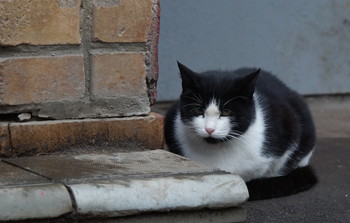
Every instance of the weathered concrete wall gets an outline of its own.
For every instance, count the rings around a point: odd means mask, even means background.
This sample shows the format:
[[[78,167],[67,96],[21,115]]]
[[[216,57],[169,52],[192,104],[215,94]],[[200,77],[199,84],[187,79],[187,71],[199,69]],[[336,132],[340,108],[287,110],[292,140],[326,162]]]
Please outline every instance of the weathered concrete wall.
[[[198,71],[203,71],[209,69],[233,69],[244,66],[260,67],[273,72],[291,87],[304,94],[327,94],[350,93],[350,0],[295,0],[291,1],[269,0],[222,0],[218,1],[206,0],[162,0],[161,27],[159,50],[159,58],[160,77],[158,87],[159,96],[157,100],[172,100],[178,97],[181,85],[176,60],[181,62]]]
[[[6,114],[28,112],[35,116],[45,118],[66,119],[92,117],[106,117],[144,115],[150,112],[150,104],[154,102],[156,95],[156,86],[158,73],[157,54],[157,49],[159,29],[159,0],[74,0],[70,1],[56,0],[15,0],[11,1],[0,0],[0,114]]]

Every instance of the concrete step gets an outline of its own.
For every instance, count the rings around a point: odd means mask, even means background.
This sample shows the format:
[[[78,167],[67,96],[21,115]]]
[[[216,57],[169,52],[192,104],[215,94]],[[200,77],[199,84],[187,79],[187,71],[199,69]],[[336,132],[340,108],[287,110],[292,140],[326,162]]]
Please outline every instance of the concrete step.
[[[248,192],[244,181],[238,176],[201,164],[162,150],[152,150],[139,152],[104,154],[49,155],[43,156],[2,159],[0,163],[0,221],[57,218],[83,219],[100,218],[105,219],[138,214],[146,212],[156,212],[180,210],[194,210],[204,208],[213,209],[235,207],[244,203],[248,197]],[[240,222],[245,220],[245,212],[240,209],[235,209],[234,211],[230,211],[232,222]]]
[[[132,142],[139,145],[137,148],[142,147],[146,149],[162,149],[164,140],[163,133],[163,116],[152,112],[145,116],[138,116],[115,118],[85,119],[57,120],[35,121],[18,122],[12,121],[0,121],[0,157],[9,157],[32,156],[61,152],[65,152],[70,150],[74,150],[78,147],[89,146],[96,147],[119,146],[123,144]],[[124,148],[130,146],[120,146]]]

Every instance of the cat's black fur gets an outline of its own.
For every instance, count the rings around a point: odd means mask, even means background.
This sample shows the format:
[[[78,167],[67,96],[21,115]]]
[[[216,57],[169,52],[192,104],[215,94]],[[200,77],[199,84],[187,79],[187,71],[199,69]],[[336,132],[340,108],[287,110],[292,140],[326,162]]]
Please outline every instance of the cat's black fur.
[[[210,71],[199,74],[192,71],[179,63],[180,72],[182,77],[182,83],[183,91],[179,101],[175,102],[166,115],[165,124],[165,137],[166,143],[170,151],[181,155],[185,155],[181,146],[181,142],[175,137],[175,118],[178,113],[181,115],[181,121],[185,123],[190,121],[193,116],[188,95],[199,94],[203,100],[204,104],[208,104],[212,97],[223,99],[219,101],[225,102],[234,96],[242,97],[242,99],[235,100],[227,105],[232,110],[235,115],[235,121],[238,125],[235,130],[244,133],[252,122],[255,120],[255,109],[253,99],[253,93],[257,92],[259,96],[259,102],[262,106],[265,116],[266,128],[265,135],[266,139],[264,143],[262,156],[269,157],[281,157],[290,147],[291,142],[298,142],[298,148],[290,156],[286,162],[283,171],[283,176],[255,179],[250,180],[247,184],[250,194],[250,200],[263,199],[288,195],[308,189],[317,183],[317,179],[310,166],[302,167],[298,167],[298,163],[314,148],[315,140],[315,131],[313,121],[308,108],[302,97],[297,93],[289,88],[274,76],[266,71],[249,68],[245,68],[232,71]],[[220,140],[212,139],[206,142],[220,144]]]
[[[266,114],[265,119],[268,124],[267,133],[267,138],[265,146],[265,155],[280,156],[288,149],[288,146],[291,141],[295,141],[300,142],[298,152],[293,154],[284,171],[289,172],[296,168],[293,164],[300,160],[314,148],[316,138],[314,124],[308,107],[303,98],[299,94],[287,87],[284,83],[268,72],[261,70],[259,76],[256,86],[256,89],[259,93],[261,103],[262,102],[264,110]],[[245,68],[234,71],[232,74],[245,75],[255,71],[256,69],[251,69]]]
[[[300,192],[305,191],[313,187],[318,181],[315,173],[311,166],[306,166],[304,167],[300,167],[290,172],[289,174],[282,176],[268,178],[264,178],[252,180],[246,183],[249,193],[249,201],[268,199],[286,196],[295,194]]]

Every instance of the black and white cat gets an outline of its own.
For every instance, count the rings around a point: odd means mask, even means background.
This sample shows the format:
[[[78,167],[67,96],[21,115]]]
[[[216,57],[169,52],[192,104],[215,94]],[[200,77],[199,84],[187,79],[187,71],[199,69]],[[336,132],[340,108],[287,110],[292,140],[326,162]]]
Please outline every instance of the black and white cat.
[[[301,96],[289,88],[275,77],[265,71],[245,68],[233,71],[210,71],[202,73],[196,73],[178,62],[182,81],[182,93],[179,99],[167,113],[165,121],[165,139],[167,147],[170,151],[241,176],[247,183],[250,195],[250,200],[262,199],[283,196],[308,189],[318,181],[308,164],[313,152],[315,141],[315,134],[314,125],[308,107]]]

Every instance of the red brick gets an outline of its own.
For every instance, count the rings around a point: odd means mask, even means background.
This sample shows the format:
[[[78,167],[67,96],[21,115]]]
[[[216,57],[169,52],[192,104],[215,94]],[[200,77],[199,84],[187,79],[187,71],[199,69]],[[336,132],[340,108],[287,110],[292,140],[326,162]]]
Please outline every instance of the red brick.
[[[27,44],[38,45],[61,44],[80,44],[80,30],[79,26],[80,10],[80,0],[64,1],[66,0],[33,0],[29,1],[25,0],[0,0],[0,45],[12,45]]]
[[[69,55],[71,56],[48,57],[13,58],[0,59],[0,105],[16,105],[47,102],[59,100],[73,100],[83,97],[85,89],[83,65],[83,57],[80,55]]]
[[[93,17],[93,39],[104,42],[146,42],[149,31],[150,33],[150,28],[153,17],[156,16],[153,12],[153,0],[116,0],[112,1],[100,0],[94,0]]]
[[[14,155],[18,156],[31,154],[32,155],[40,153],[48,153],[69,148],[76,145],[82,146],[85,145],[106,145],[106,143],[123,142],[135,142],[140,143],[149,149],[162,149],[164,140],[163,131],[163,117],[155,113],[151,113],[147,116],[132,117],[126,118],[94,119],[72,120],[48,121],[17,123],[11,123],[10,127],[12,143]]]
[[[130,96],[138,96],[147,97],[146,76],[145,55],[141,53],[108,53],[104,54],[92,54],[92,92],[95,97],[107,97]]]

